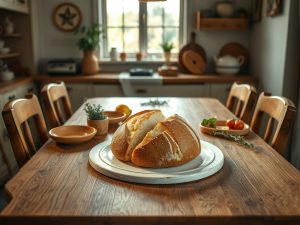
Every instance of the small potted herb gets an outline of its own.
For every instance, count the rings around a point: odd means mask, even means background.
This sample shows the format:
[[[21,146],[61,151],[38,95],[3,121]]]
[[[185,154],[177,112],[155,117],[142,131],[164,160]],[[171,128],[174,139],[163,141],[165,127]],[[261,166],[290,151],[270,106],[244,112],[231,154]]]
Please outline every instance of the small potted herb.
[[[163,49],[164,53],[165,60],[167,64],[170,62],[171,55],[171,51],[174,47],[173,43],[169,42],[165,42],[161,44],[161,48]]]
[[[83,110],[84,110],[87,116],[87,123],[90,127],[91,126],[98,130],[97,131],[96,135],[105,135],[108,133],[108,129],[109,121],[105,114],[104,113],[101,105],[97,104],[90,104],[88,101],[85,105]]]

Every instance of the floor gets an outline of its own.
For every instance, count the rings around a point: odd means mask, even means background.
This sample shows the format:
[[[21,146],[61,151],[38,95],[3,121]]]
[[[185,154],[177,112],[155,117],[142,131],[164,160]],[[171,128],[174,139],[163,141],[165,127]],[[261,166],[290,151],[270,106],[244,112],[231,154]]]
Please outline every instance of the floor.
[[[0,187],[0,211],[4,208],[7,203],[6,202],[5,195],[4,194],[3,187]]]

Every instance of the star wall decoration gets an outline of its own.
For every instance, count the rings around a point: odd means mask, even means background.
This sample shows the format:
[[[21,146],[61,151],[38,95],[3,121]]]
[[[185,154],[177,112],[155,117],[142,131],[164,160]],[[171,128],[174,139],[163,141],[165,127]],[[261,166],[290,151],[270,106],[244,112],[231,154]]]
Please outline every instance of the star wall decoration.
[[[59,29],[66,32],[71,32],[75,30],[80,26],[82,18],[82,15],[80,9],[75,5],[71,3],[63,3],[59,5],[54,9],[52,17],[54,25]]]

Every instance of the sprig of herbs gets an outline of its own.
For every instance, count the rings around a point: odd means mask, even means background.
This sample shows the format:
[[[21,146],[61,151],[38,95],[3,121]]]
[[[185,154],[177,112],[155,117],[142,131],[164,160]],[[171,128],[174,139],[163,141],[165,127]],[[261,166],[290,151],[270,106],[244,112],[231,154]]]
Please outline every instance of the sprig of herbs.
[[[239,135],[237,135],[231,134],[226,131],[213,131],[211,134],[211,135],[219,137],[236,142],[237,143],[244,146],[245,147],[253,149],[254,147],[254,145],[246,140],[245,140],[243,136]]]
[[[159,100],[158,98],[153,100],[151,99],[147,102],[145,102],[141,103],[141,106],[153,106],[151,107],[157,106],[161,106],[168,105],[168,101],[164,100]]]
[[[212,128],[216,128],[216,126],[217,118],[209,118],[207,119],[203,119],[201,123],[202,126],[210,127]]]
[[[83,110],[85,111],[87,116],[89,120],[102,120],[106,119],[106,115],[103,112],[104,110],[100,104],[90,104],[88,101],[85,105]]]

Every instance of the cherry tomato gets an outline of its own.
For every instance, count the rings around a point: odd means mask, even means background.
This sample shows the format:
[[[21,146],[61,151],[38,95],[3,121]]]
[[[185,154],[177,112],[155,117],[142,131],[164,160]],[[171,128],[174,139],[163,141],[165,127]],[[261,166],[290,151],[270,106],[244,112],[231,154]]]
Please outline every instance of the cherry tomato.
[[[233,119],[229,120],[227,120],[226,125],[228,127],[230,128],[228,129],[234,129],[235,124],[235,120]]]
[[[236,120],[234,125],[234,129],[239,130],[243,130],[244,129],[244,125],[243,121],[239,120]]]

